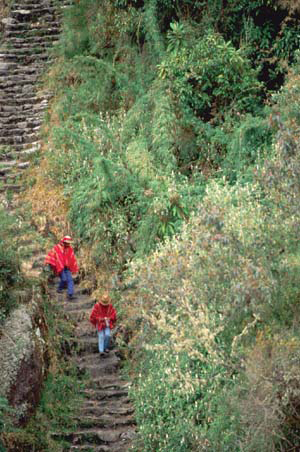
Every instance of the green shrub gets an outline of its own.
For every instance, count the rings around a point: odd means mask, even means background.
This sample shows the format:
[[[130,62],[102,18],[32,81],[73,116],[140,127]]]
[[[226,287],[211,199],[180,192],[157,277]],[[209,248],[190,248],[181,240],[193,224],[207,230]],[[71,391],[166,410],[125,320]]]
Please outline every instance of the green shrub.
[[[271,451],[278,447],[285,447],[290,439],[295,440],[297,434],[298,398],[299,381],[295,373],[298,364],[299,344],[298,328],[300,315],[299,306],[299,218],[298,205],[300,189],[300,150],[289,123],[285,123],[279,132],[275,155],[267,160],[253,175],[254,183],[233,186],[213,183],[208,185],[206,194],[197,212],[183,229],[181,235],[165,244],[146,261],[136,261],[129,269],[137,291],[130,295],[133,312],[140,312],[139,318],[133,316],[131,327],[135,331],[132,344],[141,344],[139,359],[143,364],[139,371],[141,380],[137,388],[136,402],[138,411],[147,405],[154,382],[158,380],[156,370],[149,368],[148,351],[164,350],[160,356],[162,370],[171,367],[176,372],[179,355],[186,356],[189,368],[197,368],[196,376],[199,380],[192,391],[202,390],[201,399],[208,402],[203,411],[190,408],[202,418],[200,426],[192,426],[190,435],[199,438],[194,450],[212,450]],[[140,441],[147,444],[158,429],[150,415],[143,420],[141,415]],[[175,410],[176,400],[170,399],[165,388],[167,404],[161,404],[162,420]],[[182,380],[193,386],[194,376],[179,369],[175,379],[176,385]],[[274,344],[269,356],[256,336],[260,330],[265,343]],[[168,436],[173,432],[176,439],[178,417],[168,427]],[[151,445],[158,450],[165,450],[163,442]],[[258,414],[262,406],[268,417],[264,420]],[[250,363],[253,358],[252,369],[255,374],[255,382],[251,381]],[[261,366],[256,364],[258,353],[262,353]],[[278,337],[287,337],[287,343],[278,341]],[[214,374],[214,387],[206,386],[212,379]],[[174,438],[168,438],[169,446]],[[144,397],[139,395],[140,386]],[[285,136],[289,141],[286,148]]]
[[[20,270],[20,264],[17,246],[17,240],[18,228],[16,224],[16,218],[7,215],[7,213],[3,207],[0,211],[0,227],[1,231],[0,250],[0,323],[2,323],[4,319],[15,304],[16,301],[13,295],[13,289],[18,288],[22,281],[22,278]]]
[[[270,152],[272,139],[274,134],[266,118],[257,116],[247,115],[241,121],[239,125],[237,123],[230,135],[227,135],[227,152],[224,158],[220,161],[221,175],[226,177],[231,182],[236,182],[236,180],[242,178],[250,182],[252,179],[253,167],[261,162]]]
[[[178,49],[172,45],[174,30],[169,32],[169,51],[160,65],[160,76],[172,82],[171,88],[177,101],[180,105],[184,114],[193,114],[204,120],[221,117],[226,111],[234,109],[239,112],[251,111],[257,106],[257,96],[261,87],[258,81],[256,72],[251,68],[250,63],[241,50],[236,50],[230,42],[226,42],[222,36],[212,32],[208,32],[203,36],[196,36],[194,41],[190,39]]]

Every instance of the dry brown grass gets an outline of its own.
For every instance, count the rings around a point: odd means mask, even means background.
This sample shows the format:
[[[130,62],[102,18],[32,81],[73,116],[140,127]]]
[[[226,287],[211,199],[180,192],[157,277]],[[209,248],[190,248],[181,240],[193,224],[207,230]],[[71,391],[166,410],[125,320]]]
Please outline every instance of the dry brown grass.
[[[66,234],[71,234],[70,225],[67,217],[69,201],[62,194],[64,189],[53,182],[48,176],[47,177],[49,165],[46,159],[42,159],[38,167],[32,168],[28,176],[30,179],[34,179],[35,181],[34,185],[26,190],[24,197],[24,201],[30,203],[32,211],[32,220],[40,233],[46,237],[51,234],[58,238]]]
[[[47,239],[50,248],[53,244],[53,239],[60,240],[63,235],[74,235],[68,218],[68,214],[70,199],[63,195],[63,187],[54,182],[49,175],[49,163],[45,157],[40,163],[39,166],[33,167],[28,174],[29,180],[34,180],[34,184],[26,190],[20,199],[30,204],[32,211],[32,222],[35,226],[40,234]],[[103,262],[99,268],[95,266],[92,247],[81,244],[79,250],[76,241],[76,237],[74,237],[75,242],[76,254],[79,264],[81,276],[85,279],[84,285],[94,291],[92,295],[97,299],[103,289],[109,290],[113,289],[113,277],[110,262]]]
[[[276,445],[279,438],[284,439],[285,435],[284,426],[289,425],[290,429],[299,425],[300,388],[299,365],[300,354],[299,339],[287,331],[285,336],[280,336],[270,339],[265,338],[263,334],[260,334],[254,347],[248,354],[246,361],[246,375],[249,387],[246,397],[240,398],[239,402],[242,412],[243,423],[248,434],[246,440],[249,450],[253,450],[261,444],[268,445],[265,450],[277,450]],[[252,449],[248,446],[252,443]]]
[[[288,10],[289,12],[290,13],[300,12],[300,1],[298,0],[279,0],[278,2],[281,7]]]

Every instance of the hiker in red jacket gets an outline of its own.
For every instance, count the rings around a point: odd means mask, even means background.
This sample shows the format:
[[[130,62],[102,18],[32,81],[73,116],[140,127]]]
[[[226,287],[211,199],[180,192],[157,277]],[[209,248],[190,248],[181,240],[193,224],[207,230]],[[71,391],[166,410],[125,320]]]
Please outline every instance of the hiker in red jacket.
[[[78,267],[74,252],[71,246],[72,240],[70,236],[65,236],[60,242],[59,244],[55,245],[46,257],[45,264],[50,266],[56,275],[59,275],[60,281],[57,291],[59,293],[61,293],[67,284],[67,289],[68,299],[70,300],[75,298],[74,293],[74,285],[72,275],[72,273],[78,273]]]
[[[105,292],[102,296],[100,300],[94,306],[90,316],[90,322],[96,327],[98,334],[98,345],[100,356],[105,356],[105,353],[109,353],[109,347],[110,343],[111,331],[114,327],[116,322],[116,311],[112,304],[108,292]]]

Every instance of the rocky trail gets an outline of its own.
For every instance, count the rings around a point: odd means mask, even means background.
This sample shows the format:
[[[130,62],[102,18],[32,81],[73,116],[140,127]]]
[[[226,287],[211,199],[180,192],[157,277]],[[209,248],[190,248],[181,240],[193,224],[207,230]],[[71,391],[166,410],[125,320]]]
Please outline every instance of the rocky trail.
[[[65,440],[71,446],[65,450],[73,451],[118,452],[128,451],[131,441],[135,434],[134,412],[128,396],[128,383],[122,379],[120,372],[121,358],[117,348],[113,344],[109,354],[104,357],[100,357],[98,350],[97,336],[94,329],[89,321],[89,316],[95,301],[86,294],[84,289],[77,287],[75,300],[67,300],[65,294],[56,294],[56,285],[50,288],[51,299],[61,304],[67,315],[74,325],[73,350],[72,357],[83,379],[85,387],[84,392],[84,401],[77,414],[75,422],[76,428],[71,431],[62,433],[58,432],[54,433],[55,437]]]
[[[49,51],[58,38],[60,31],[60,19],[63,9],[67,3],[48,0],[16,0],[12,3],[10,16],[1,20],[5,27],[0,50],[0,202],[7,210],[8,214],[14,213],[18,221],[23,234],[17,237],[18,245],[23,254],[22,270],[26,276],[36,281],[38,287],[41,283],[41,274],[46,251],[46,243],[49,238],[40,234],[34,226],[34,222],[28,209],[22,202],[19,194],[24,188],[24,176],[32,161],[31,156],[39,152],[42,141],[40,132],[51,95],[42,91],[40,82],[41,76],[51,62]],[[81,379],[84,383],[83,400],[74,416],[74,426],[68,431],[59,431],[51,432],[51,436],[55,439],[63,441],[65,451],[123,452],[128,451],[135,433],[135,426],[133,409],[128,396],[128,384],[121,377],[121,357],[118,349],[113,346],[108,355],[100,359],[96,332],[89,322],[89,315],[95,302],[78,283],[76,287],[77,299],[68,301],[65,294],[56,293],[56,281],[47,288],[51,302],[61,304],[62,312],[74,326],[71,351],[68,358],[75,363]]]
[[[60,19],[67,2],[55,2],[51,0],[34,1],[30,0],[16,0],[12,2],[9,17],[3,18],[2,22],[4,29],[0,47],[0,193],[19,191],[23,189],[20,179],[23,170],[30,166],[32,156],[38,152],[41,146],[40,132],[46,110],[52,93],[42,90],[41,78],[51,63],[49,52],[54,43],[58,41],[60,30]]]

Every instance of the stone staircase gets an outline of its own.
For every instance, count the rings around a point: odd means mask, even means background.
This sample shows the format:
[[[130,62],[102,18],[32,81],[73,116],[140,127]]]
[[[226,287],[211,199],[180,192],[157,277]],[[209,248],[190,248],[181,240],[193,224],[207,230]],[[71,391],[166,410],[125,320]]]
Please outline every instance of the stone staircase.
[[[78,287],[76,291],[77,299],[73,301],[66,301],[65,295],[57,294],[55,288],[51,288],[51,298],[55,299],[60,303],[75,326],[73,342],[73,358],[83,379],[85,387],[84,392],[84,402],[75,417],[74,422],[75,428],[67,432],[53,432],[52,438],[62,440],[67,444],[65,451],[122,452],[128,451],[135,433],[134,411],[128,396],[128,383],[123,380],[120,375],[121,358],[117,349],[113,347],[108,355],[100,358],[98,350],[97,337],[95,330],[91,325],[88,319],[95,301]]]
[[[60,31],[60,18],[66,3],[61,2],[61,6],[51,0],[14,0],[9,17],[2,20],[4,27],[3,41],[0,48],[0,194],[8,190],[17,191],[23,189],[19,181],[22,171],[28,167],[30,163],[29,156],[37,152],[40,147],[40,140],[39,133],[51,93],[41,92],[39,80],[51,61],[49,57],[49,51],[58,38]]]

